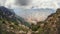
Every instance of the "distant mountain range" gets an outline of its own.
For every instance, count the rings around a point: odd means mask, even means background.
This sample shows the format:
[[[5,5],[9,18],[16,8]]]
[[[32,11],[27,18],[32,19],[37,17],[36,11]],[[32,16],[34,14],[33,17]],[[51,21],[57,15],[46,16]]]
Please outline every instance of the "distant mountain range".
[[[14,11],[16,14],[17,15],[23,18],[27,21],[30,22],[43,21],[51,14],[56,12],[56,10],[52,8],[45,8],[47,9],[43,8],[39,8],[33,9],[35,8],[27,9],[19,8],[15,8]],[[31,21],[31,19],[32,19],[32,20]]]

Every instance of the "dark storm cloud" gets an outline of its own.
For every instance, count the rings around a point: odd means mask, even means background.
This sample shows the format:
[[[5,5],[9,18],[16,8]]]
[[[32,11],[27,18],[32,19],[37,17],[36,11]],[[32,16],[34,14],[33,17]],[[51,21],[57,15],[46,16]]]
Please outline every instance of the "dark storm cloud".
[[[16,0],[16,3],[15,4],[23,6],[29,5],[30,1],[31,0]]]

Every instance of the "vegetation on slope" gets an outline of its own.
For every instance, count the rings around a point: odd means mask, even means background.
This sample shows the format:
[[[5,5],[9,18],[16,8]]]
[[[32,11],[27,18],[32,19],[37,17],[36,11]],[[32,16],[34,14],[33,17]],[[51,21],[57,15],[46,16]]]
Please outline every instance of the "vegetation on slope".
[[[13,12],[12,14],[8,9],[7,11],[5,7],[5,9],[1,9],[1,6],[0,8],[0,34],[59,34],[60,32],[60,9],[57,9],[56,13],[54,13],[48,16],[46,20],[44,21],[37,22],[37,25],[31,24],[31,26],[28,22],[24,21],[25,20],[21,18],[16,16]],[[5,12],[8,11],[7,13]],[[4,10],[4,11],[3,12],[3,10]]]
[[[56,13],[54,13],[48,16],[46,20],[41,22],[38,22],[38,24],[33,26],[32,24],[32,27],[31,29],[34,31],[39,31],[36,33],[41,34],[59,34],[60,32],[60,9],[57,9]],[[38,26],[38,27],[37,28],[37,26]]]

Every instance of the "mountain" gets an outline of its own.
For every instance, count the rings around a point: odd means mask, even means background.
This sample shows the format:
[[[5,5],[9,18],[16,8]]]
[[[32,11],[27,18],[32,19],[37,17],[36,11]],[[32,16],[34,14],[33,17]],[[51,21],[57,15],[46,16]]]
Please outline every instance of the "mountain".
[[[31,27],[32,31],[33,31],[35,32],[32,32],[36,34],[37,31],[37,34],[56,34],[60,34],[60,8],[58,8],[55,13],[53,13],[47,17],[48,18],[44,20],[46,21],[43,21],[37,22],[37,25],[32,24],[31,26],[32,28]]]
[[[0,9],[1,15],[5,15],[6,17],[10,17],[13,18],[11,17],[15,15],[16,14],[12,12],[8,9],[2,6],[0,6]]]
[[[22,24],[27,25],[25,24],[24,23],[25,21],[26,22],[28,26],[28,23],[21,17],[16,15],[12,9],[4,8],[6,7],[1,6],[0,9],[0,16],[3,18],[5,18],[11,21],[14,21],[15,20],[18,24],[17,20],[23,23],[21,23]],[[24,21],[24,22],[23,22],[23,21]]]
[[[33,29],[35,29],[39,32],[41,32],[38,34],[60,34],[60,8],[58,8],[55,13],[53,13],[47,17],[48,18],[44,21],[38,22],[37,27],[39,26],[40,27],[36,29],[36,27]]]
[[[52,28],[52,30],[49,31],[51,31],[51,33],[49,32],[51,34],[59,34],[60,32],[60,8],[58,9],[57,9],[56,13],[54,13],[48,16],[47,20],[46,18],[47,26],[48,27],[50,27],[50,29]]]
[[[17,15],[13,12],[12,11],[14,10],[10,9],[9,9],[5,7],[1,6],[0,9],[0,34],[60,34],[60,8],[56,10],[56,12],[51,14],[47,17],[48,18],[43,21],[37,22],[37,24],[36,25],[32,23],[31,25],[27,22],[21,17]]]
[[[35,24],[39,21],[43,21],[51,14],[56,12],[56,10],[52,8],[37,8],[33,9],[35,8],[28,9],[18,8],[14,8],[14,10],[15,14],[23,18],[27,21],[31,23],[34,23]]]
[[[0,34],[16,34],[17,32],[16,31],[20,32],[18,31],[22,30],[23,31],[28,31],[28,30],[30,26],[31,25],[22,18],[23,17],[18,16],[14,13],[12,9],[9,9],[3,6],[0,6]]]

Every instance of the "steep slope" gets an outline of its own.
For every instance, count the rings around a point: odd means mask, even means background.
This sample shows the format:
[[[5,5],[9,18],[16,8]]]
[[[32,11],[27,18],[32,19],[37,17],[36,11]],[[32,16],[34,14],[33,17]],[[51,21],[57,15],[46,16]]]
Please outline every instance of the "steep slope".
[[[13,11],[13,10],[7,8],[2,6],[0,6],[0,34],[17,34],[21,32],[21,31],[26,32],[28,31],[30,25],[25,21],[24,20],[23,18],[17,16]],[[27,26],[28,26],[28,27],[27,28]]]
[[[35,25],[32,24],[31,26],[32,28],[31,27],[32,31],[34,31],[35,34],[37,30],[37,33],[40,34],[60,34],[60,8],[56,10],[56,13],[51,13],[53,14],[49,15],[45,21],[41,21],[37,23],[39,24]]]
[[[15,22],[20,23],[18,22],[19,21],[21,22],[21,24],[27,25],[26,26],[29,25],[27,22],[21,17],[16,15],[12,9],[9,9],[2,6],[0,7],[0,14],[2,18],[6,18],[7,20],[9,20],[9,21],[15,21]],[[24,22],[23,21],[24,21]],[[26,23],[25,22],[26,22]],[[27,24],[26,24],[27,23]]]
[[[51,27],[49,28],[51,29],[49,33],[51,34],[59,34],[60,32],[60,8],[58,9],[57,9],[56,13],[54,13],[49,16],[48,17],[46,21],[47,23],[47,27]],[[50,32],[51,32],[52,33],[50,33]]]

